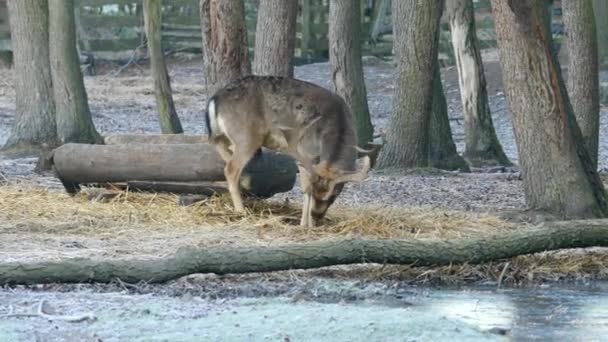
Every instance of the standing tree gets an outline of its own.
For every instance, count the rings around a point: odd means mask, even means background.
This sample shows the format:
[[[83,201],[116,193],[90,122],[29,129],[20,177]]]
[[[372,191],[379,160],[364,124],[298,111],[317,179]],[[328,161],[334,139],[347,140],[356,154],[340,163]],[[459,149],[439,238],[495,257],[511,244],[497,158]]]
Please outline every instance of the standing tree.
[[[436,61],[434,71],[432,102],[429,135],[429,160],[430,166],[441,169],[448,170],[455,170],[470,171],[466,162],[458,153],[452,137],[452,133],[450,125],[446,100],[441,79],[440,67],[438,59],[438,56],[434,56]]]
[[[260,0],[257,18],[257,23],[255,39],[255,54],[253,72],[258,75],[269,75],[276,76],[293,77],[294,67],[293,60],[296,38],[296,25],[298,6],[298,0]]]
[[[494,165],[511,165],[497,138],[492,121],[487,92],[486,83],[476,30],[473,4],[473,0],[451,0],[446,2],[446,8],[450,26],[453,47],[456,61],[465,126],[465,147],[464,156],[472,166]]]
[[[247,31],[245,23],[245,13],[243,0],[201,0],[200,7],[203,49],[203,54],[205,62],[205,71],[208,84],[208,97],[231,81],[251,73],[251,65],[249,59],[247,39]]]
[[[564,21],[566,33],[566,45],[568,49],[568,92],[577,121],[580,128],[587,148],[593,163],[593,167],[597,169],[599,129],[599,77],[597,40],[592,2],[591,0],[563,0],[562,4],[564,12]]]
[[[527,205],[534,209],[544,210],[569,217],[602,217],[608,214],[605,191],[588,151],[585,147],[582,135],[571,106],[558,63],[551,49],[551,40],[543,24],[547,9],[543,2],[531,0],[514,1],[492,0],[492,9],[495,19],[505,89],[513,116],[513,124],[518,146]]]
[[[401,168],[422,167],[429,166],[429,134],[430,112],[432,101],[435,60],[437,56],[439,22],[444,1],[402,0],[392,2],[392,13],[395,38],[395,53],[398,65],[398,74],[391,121],[386,138],[386,144],[380,154],[378,164],[379,168],[397,167]]]
[[[599,56],[599,60],[600,64],[605,66],[608,62],[608,20],[605,19],[608,17],[608,1],[604,0],[593,0],[593,8],[595,16],[595,20],[597,27],[597,33]]]
[[[162,134],[183,133],[181,123],[177,114],[173,99],[169,76],[163,53],[161,31],[162,18],[161,15],[161,0],[144,0],[143,7],[146,36],[151,63],[151,67],[154,80],[155,95]]]
[[[101,143],[101,137],[95,128],[91,116],[87,96],[79,63],[79,58],[76,46],[76,40],[74,10],[74,0],[48,0],[49,8],[49,22],[50,50],[50,60],[56,115],[57,134],[61,143],[73,142],[82,143]]]
[[[14,56],[14,77],[16,97],[16,110],[15,119],[9,139],[3,149],[7,152],[30,154],[44,145],[54,146],[58,143],[56,126],[51,73],[49,66],[49,43],[48,4],[46,0],[9,0],[8,5],[12,45]]]
[[[330,10],[329,31],[328,36],[330,49],[329,56],[335,90],[347,103],[355,119],[358,145],[363,147],[373,141],[373,128],[370,117],[361,56],[361,7],[359,1],[345,0],[334,0],[329,3]]]

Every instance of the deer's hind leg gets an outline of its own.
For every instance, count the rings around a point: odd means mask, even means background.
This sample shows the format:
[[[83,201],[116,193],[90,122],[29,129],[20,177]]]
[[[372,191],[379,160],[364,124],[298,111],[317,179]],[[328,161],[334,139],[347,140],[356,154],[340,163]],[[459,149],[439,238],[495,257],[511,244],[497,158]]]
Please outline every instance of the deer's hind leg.
[[[225,177],[228,183],[229,192],[235,208],[236,212],[245,212],[245,208],[243,202],[240,190],[240,177],[244,168],[258,151],[262,144],[254,139],[240,139],[236,141],[233,141],[234,151],[230,156],[226,163],[224,170]]]

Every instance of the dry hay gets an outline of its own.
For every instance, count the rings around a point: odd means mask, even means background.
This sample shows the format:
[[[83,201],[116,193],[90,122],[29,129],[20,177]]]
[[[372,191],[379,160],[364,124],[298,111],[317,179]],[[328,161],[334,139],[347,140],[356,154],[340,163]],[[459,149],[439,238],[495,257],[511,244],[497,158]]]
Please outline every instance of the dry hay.
[[[87,189],[74,197],[58,191],[23,184],[0,186],[0,234],[19,234],[22,240],[30,237],[76,235],[93,240],[128,240],[129,245],[143,245],[150,236],[170,236],[182,245],[193,243],[200,245],[262,245],[353,237],[400,239],[452,239],[504,233],[519,227],[491,215],[417,208],[400,209],[332,207],[323,225],[313,229],[298,228],[300,206],[278,201],[248,201],[248,214],[234,213],[228,196],[214,197],[186,207],[178,205],[178,196],[163,194],[136,193],[125,191],[114,191],[112,196],[104,196],[108,193],[99,189]],[[608,279],[608,254],[605,249],[594,249],[540,253],[482,265],[454,265],[438,267],[386,266],[373,265],[341,266],[301,272],[301,276],[324,276],[378,280],[397,280],[420,284],[459,284],[472,282],[515,283],[571,279]],[[187,241],[192,235],[199,237],[195,242]]]
[[[174,232],[198,230],[202,233],[236,226],[245,233],[255,231],[255,240],[305,241],[345,237],[369,237],[402,239],[425,238],[454,238],[471,237],[490,232],[494,233],[512,229],[514,226],[490,215],[423,209],[341,208],[336,206],[331,208],[322,226],[312,229],[306,229],[298,227],[301,211],[299,205],[293,205],[287,202],[249,200],[246,215],[234,211],[228,195],[213,197],[186,207],[180,206],[178,197],[174,195],[115,191],[111,197],[98,189],[88,189],[72,197],[64,193],[33,186],[0,186],[0,219],[21,232],[28,231],[60,234],[65,231],[92,236],[118,233],[131,230],[146,232],[169,230]]]

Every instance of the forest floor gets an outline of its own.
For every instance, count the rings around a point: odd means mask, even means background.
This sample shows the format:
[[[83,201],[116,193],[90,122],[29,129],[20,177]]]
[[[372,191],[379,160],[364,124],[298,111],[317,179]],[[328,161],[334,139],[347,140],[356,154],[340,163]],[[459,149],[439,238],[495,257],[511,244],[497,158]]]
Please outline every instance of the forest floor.
[[[57,285],[26,287],[6,287],[0,294],[0,340],[104,341],[139,340],[316,340],[331,337],[335,340],[408,340],[495,339],[503,336],[487,333],[488,328],[505,326],[500,319],[484,324],[464,320],[466,312],[454,316],[421,310],[417,303],[429,297],[429,292],[412,286],[481,284],[495,286],[499,277],[507,284],[538,284],[552,280],[573,280],[608,279],[605,269],[608,253],[601,248],[584,251],[549,253],[487,265],[429,269],[375,265],[336,267],[313,271],[288,271],[258,275],[216,276],[196,275],[163,285],[113,283],[109,285]],[[493,231],[512,228],[512,224],[494,216],[501,213],[525,210],[523,191],[516,168],[487,168],[465,173],[425,170],[385,173],[373,172],[364,183],[348,185],[330,211],[330,224],[309,235],[295,228],[268,228],[269,220],[246,227],[249,221],[237,217],[222,229],[206,229],[205,222],[185,224],[182,209],[194,218],[200,208],[179,209],[176,198],[164,196],[92,204],[85,195],[72,199],[61,192],[61,186],[50,174],[34,174],[35,158],[0,158],[0,192],[0,259],[14,261],[27,261],[60,257],[139,258],[168,254],[185,245],[249,244],[261,245],[310,239],[312,235],[328,238],[355,236],[403,237],[407,234],[419,235],[418,229],[436,230],[441,237],[469,236],[471,227]],[[146,63],[122,69],[116,64],[98,64],[96,76],[86,76],[85,80],[94,122],[100,133],[159,133],[152,81]],[[185,131],[192,134],[205,134],[203,115],[206,95],[201,59],[178,55],[170,61],[170,71],[176,106]],[[365,58],[365,72],[369,104],[376,133],[383,133],[389,124],[395,77],[394,65],[372,58]],[[511,126],[511,117],[502,87],[500,68],[495,53],[484,56],[490,103],[497,135],[510,159],[517,164],[517,150]],[[23,318],[1,319],[13,307],[16,312],[31,311],[44,299],[49,305],[48,312],[75,314],[91,311],[98,317],[95,323],[47,323],[45,319],[32,318],[31,325],[18,325]],[[463,149],[464,131],[456,68],[442,70],[454,139],[460,153]],[[364,231],[343,228],[338,222],[350,211],[362,216],[376,217],[391,212],[391,219],[408,217],[411,221],[392,230]],[[0,69],[0,146],[9,137],[15,109],[11,70]],[[297,66],[296,77],[330,88],[331,80],[328,63]],[[605,108],[602,113],[599,167],[604,175],[608,170],[608,122]],[[299,203],[301,194],[297,185],[291,192],[274,196],[270,203]],[[172,207],[174,221],[158,219],[154,211]],[[315,324],[320,321],[325,324],[312,331],[303,328],[305,323]],[[494,307],[489,313],[503,318],[506,311]],[[136,203],[149,199],[147,210]],[[36,216],[31,221],[23,220],[23,215]],[[446,229],[461,224],[462,231]],[[577,267],[566,269],[578,257]]]

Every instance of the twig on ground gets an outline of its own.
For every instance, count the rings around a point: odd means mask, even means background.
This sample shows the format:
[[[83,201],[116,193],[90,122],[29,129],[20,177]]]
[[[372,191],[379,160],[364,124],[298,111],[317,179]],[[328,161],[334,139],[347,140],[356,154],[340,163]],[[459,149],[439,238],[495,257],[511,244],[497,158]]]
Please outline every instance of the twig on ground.
[[[15,313],[12,305],[9,305],[9,312],[6,314],[0,315],[0,318],[8,318],[31,317],[40,317],[46,319],[50,321],[62,321],[72,323],[76,323],[86,321],[94,321],[98,318],[92,313],[88,313],[79,315],[60,315],[48,314],[44,312],[44,305],[46,302],[46,300],[41,300],[35,313]]]
[[[504,267],[498,279],[497,288],[500,288],[502,283],[503,278],[506,272],[506,271],[510,264],[510,262],[507,262]]]

